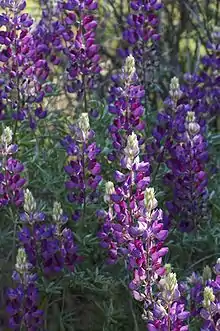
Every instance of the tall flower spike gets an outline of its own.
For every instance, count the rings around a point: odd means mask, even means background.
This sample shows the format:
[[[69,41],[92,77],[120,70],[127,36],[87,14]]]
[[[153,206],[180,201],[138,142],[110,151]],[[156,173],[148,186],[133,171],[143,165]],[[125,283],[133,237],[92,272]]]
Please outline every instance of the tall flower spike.
[[[166,202],[168,213],[168,224],[177,222],[181,230],[188,231],[195,229],[197,224],[202,221],[204,217],[208,215],[206,211],[208,193],[207,188],[207,176],[205,168],[208,157],[207,148],[207,143],[203,134],[203,129],[202,122],[197,118],[197,114],[192,110],[191,103],[188,104],[185,99],[184,92],[180,87],[178,80],[174,77],[170,85],[170,96],[165,102],[165,108],[158,114],[157,125],[153,130],[154,141],[147,148],[148,155],[152,163],[153,168],[159,169],[160,164],[164,163],[169,170],[164,177],[164,182],[171,190],[173,195],[173,199]]]
[[[119,257],[123,258],[126,262],[131,279],[129,286],[135,299],[141,301],[148,301],[152,295],[153,291],[153,287],[161,276],[166,272],[161,259],[167,254],[168,249],[162,245],[169,231],[163,229],[162,218],[162,211],[157,209],[157,201],[152,188],[148,188],[150,180],[149,175],[149,163],[139,161],[139,148],[136,134],[131,134],[127,140],[127,145],[124,151],[125,157],[123,172],[116,171],[115,176],[116,186],[111,182],[106,183],[106,193],[104,198],[108,205],[108,211],[104,212],[104,223],[98,235],[101,241],[101,246],[108,249],[108,263],[116,263]]]
[[[100,148],[98,148],[94,139],[95,133],[90,129],[88,113],[82,113],[76,125],[71,128],[72,133],[72,137],[69,135],[63,139],[62,144],[66,150],[70,160],[65,167],[65,172],[69,175],[69,179],[66,183],[66,187],[69,191],[68,195],[68,199],[71,203],[75,204],[76,208],[73,214],[73,219],[78,220],[81,216],[85,215],[85,211],[86,207],[89,203],[97,201],[98,193],[98,186],[102,179],[101,174],[101,166],[97,159],[97,157],[100,152]],[[78,208],[81,204],[82,208]]]
[[[48,112],[43,107],[43,99],[47,92],[47,85],[45,83],[49,73],[49,68],[46,61],[42,57],[42,49],[36,46],[32,33],[33,20],[28,13],[22,13],[26,5],[26,1],[1,1],[0,5],[3,11],[1,18],[1,24],[2,28],[1,35],[2,43],[0,54],[0,61],[1,65],[0,70],[1,77],[0,92],[0,119],[8,118],[12,116],[15,121],[22,121],[27,118],[32,129],[36,128],[36,120],[44,118]]]
[[[42,326],[43,322],[43,311],[38,308],[39,304],[39,295],[38,290],[36,286],[36,275],[31,273],[32,265],[28,261],[27,256],[23,248],[19,248],[18,250],[15,268],[16,270],[13,274],[13,279],[16,284],[17,282],[17,287],[8,289],[7,294],[7,311],[9,315],[9,327],[14,330],[17,330],[23,327],[27,328],[29,330],[33,330],[37,331]]]
[[[24,197],[23,188],[26,180],[19,175],[23,172],[24,168],[23,164],[19,161],[13,158],[13,154],[17,152],[18,146],[12,143],[13,137],[12,131],[9,127],[5,127],[3,131],[0,141],[0,157],[1,161],[0,170],[0,207],[6,206],[6,205],[10,204],[14,205],[18,207],[22,205]]]
[[[159,29],[159,18],[157,14],[162,7],[162,2],[158,0],[151,1],[147,0],[128,0],[129,12],[127,19],[127,24],[123,34],[123,39],[127,42],[127,46],[125,50],[120,49],[119,51],[123,57],[127,56],[130,52],[136,60],[137,71],[140,81],[143,86],[145,91],[144,105],[146,110],[149,102],[149,92],[151,84],[154,82],[155,78],[154,71],[157,64],[157,42],[160,38]]]
[[[109,105],[109,112],[113,114],[114,116],[112,123],[109,127],[109,131],[111,136],[113,151],[108,156],[110,161],[116,159],[120,160],[127,142],[127,136],[131,135],[133,132],[137,134],[139,145],[144,144],[144,134],[145,124],[142,118],[144,112],[144,108],[142,105],[142,100],[144,96],[144,91],[143,86],[139,85],[136,73],[134,56],[130,55],[126,59],[122,72],[112,76],[113,85],[110,89],[110,94],[108,99]]]

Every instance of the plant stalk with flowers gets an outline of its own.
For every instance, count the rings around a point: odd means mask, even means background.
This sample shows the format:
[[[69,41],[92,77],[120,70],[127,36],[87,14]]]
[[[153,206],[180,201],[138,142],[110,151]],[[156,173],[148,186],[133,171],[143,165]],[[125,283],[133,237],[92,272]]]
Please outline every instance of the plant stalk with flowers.
[[[70,178],[66,183],[66,187],[69,191],[68,195],[68,199],[70,203],[81,205],[81,208],[77,207],[72,216],[73,220],[77,220],[82,216],[84,220],[87,204],[96,203],[98,196],[98,187],[102,179],[101,172],[101,165],[96,158],[101,151],[94,140],[95,135],[93,130],[90,129],[89,117],[87,113],[82,113],[76,125],[71,128],[73,136],[68,135],[63,139],[62,144],[66,150],[70,160],[65,167],[66,172]]]
[[[169,169],[164,176],[164,183],[172,189],[173,200],[167,201],[166,204],[169,215],[169,222],[173,222],[176,219],[181,230],[186,231],[190,231],[199,225],[205,212],[208,195],[207,186],[207,175],[205,165],[208,159],[207,144],[200,125],[197,120],[195,112],[191,111],[190,105],[181,103],[181,99],[183,92],[181,91],[178,79],[174,77],[171,82],[170,87],[170,97],[166,102],[165,110],[158,114],[158,123],[153,131],[154,141],[147,148],[150,159],[157,162],[156,172],[162,163],[166,165]],[[158,174],[154,173],[154,178]],[[201,207],[203,211],[201,215]]]
[[[29,14],[23,12],[26,6],[26,2],[22,0],[14,0],[12,1],[2,1],[0,5],[3,11],[0,17],[0,25],[4,28],[1,32],[1,42],[0,61],[2,64],[0,70],[1,75],[0,98],[0,119],[13,117],[15,121],[14,136],[17,130],[18,121],[29,120],[30,126],[33,130],[36,126],[36,119],[46,118],[47,112],[43,107],[43,100],[49,87],[45,82],[48,76],[49,70],[46,60],[42,56],[42,49],[36,47],[31,30],[33,24],[33,20]]]
[[[110,90],[109,100],[109,112],[113,114],[114,118],[112,123],[109,127],[109,131],[111,138],[113,147],[113,151],[109,154],[108,158],[112,161],[116,158],[120,159],[121,155],[126,145],[127,136],[134,132],[137,134],[140,146],[144,144],[144,136],[145,124],[142,118],[144,114],[144,108],[142,104],[142,100],[144,95],[144,91],[143,86],[139,85],[135,65],[135,58],[131,55],[126,58],[124,66],[121,73],[113,75],[112,79],[114,83]]]
[[[32,273],[32,266],[29,262],[24,248],[19,248],[18,250],[15,268],[15,270],[12,277],[14,282],[17,283],[17,287],[8,289],[7,294],[7,311],[9,315],[9,323],[10,329],[15,330],[22,330],[24,326],[24,329],[36,331],[40,329],[43,323],[43,311],[39,309],[39,295],[36,283],[37,278],[36,274]]]
[[[18,235],[20,243],[22,243],[24,247],[29,260],[33,267],[44,276],[49,276],[61,272],[64,268],[68,268],[69,270],[73,271],[78,259],[77,252],[77,248],[74,241],[74,237],[71,230],[64,226],[67,221],[67,217],[63,213],[60,203],[55,202],[52,216],[53,221],[50,225],[46,221],[44,213],[37,211],[36,202],[31,192],[27,189],[25,192],[24,213],[22,213],[20,218],[22,226]]]
[[[154,76],[154,72],[157,60],[156,51],[156,42],[160,39],[159,26],[159,22],[158,13],[163,6],[162,2],[159,0],[129,0],[129,13],[127,19],[127,25],[124,31],[123,35],[123,39],[128,42],[129,46],[127,51],[119,50],[124,56],[128,51],[132,54],[136,60],[137,64],[137,70],[140,81],[143,86],[145,91],[144,106],[146,114],[148,116],[149,100],[149,89],[151,85],[155,80]]]
[[[1,160],[0,188],[0,208],[9,205],[13,205],[19,208],[23,204],[24,196],[23,191],[23,187],[26,181],[21,175],[24,170],[24,166],[18,159],[14,159],[13,155],[18,151],[18,146],[13,143],[13,132],[9,127],[5,127],[3,131],[1,138],[0,152]]]

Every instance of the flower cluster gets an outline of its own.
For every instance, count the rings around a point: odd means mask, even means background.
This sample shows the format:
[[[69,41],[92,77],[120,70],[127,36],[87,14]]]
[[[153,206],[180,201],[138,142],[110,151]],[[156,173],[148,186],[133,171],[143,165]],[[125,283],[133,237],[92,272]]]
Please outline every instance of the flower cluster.
[[[157,13],[162,8],[162,4],[160,0],[129,0],[130,10],[127,19],[127,26],[123,34],[123,39],[128,42],[130,50],[119,50],[123,57],[130,52],[135,58],[137,62],[137,70],[142,84],[143,82],[146,94],[149,83],[152,79],[152,72],[156,64],[155,47],[155,42],[160,39],[160,35],[158,29],[159,21]],[[147,107],[146,96],[145,94],[145,107]]]
[[[166,102],[166,106],[164,111],[159,113],[158,118],[158,124],[153,131],[154,141],[148,148],[148,152],[150,157],[160,164],[164,162],[167,166],[169,170],[164,177],[164,183],[172,189],[173,200],[166,203],[168,209],[170,221],[176,219],[181,229],[185,231],[190,231],[199,223],[204,214],[208,194],[207,189],[207,175],[205,169],[205,165],[208,158],[207,147],[207,143],[202,133],[202,129],[197,120],[195,112],[191,111],[191,104],[185,104],[181,102],[182,93],[178,81],[175,77],[171,82],[170,91],[170,97]]]
[[[69,93],[73,93],[77,92],[78,96],[86,98],[86,90],[94,88],[95,84],[95,78],[101,69],[99,63],[100,57],[98,53],[99,48],[95,41],[97,24],[96,19],[92,12],[96,10],[98,6],[97,1],[93,0],[74,1],[70,0],[67,1],[63,0],[49,6],[44,0],[41,4],[43,9],[42,18],[35,30],[35,37],[38,43],[44,43],[46,53],[50,62],[55,65],[62,65],[65,69],[65,81],[66,89]],[[75,29],[73,31],[73,25]]]
[[[157,201],[155,197],[153,188],[149,188],[149,163],[145,162],[140,162],[138,141],[136,136],[133,132],[128,138],[127,146],[124,151],[124,157],[121,162],[125,172],[116,171],[115,178],[117,184],[116,188],[112,182],[107,182],[106,187],[105,201],[107,202],[109,207],[105,215],[104,223],[99,233],[99,237],[101,241],[101,246],[107,248],[109,256],[108,263],[115,263],[120,256],[125,259],[127,267],[133,276],[129,286],[136,300],[142,300],[150,298],[152,291],[152,286],[165,271],[165,269],[162,264],[162,257],[167,254],[168,249],[162,245],[167,236],[168,231],[163,229],[162,216],[162,211],[157,209]]]
[[[109,159],[112,160],[116,158],[121,156],[122,152],[126,145],[127,136],[134,132],[137,134],[140,146],[144,141],[143,134],[145,127],[145,123],[141,118],[144,113],[144,108],[141,102],[143,98],[144,94],[143,86],[138,85],[138,79],[136,74],[135,63],[135,58],[131,55],[126,58],[125,64],[123,68],[122,73],[111,76],[114,84],[111,88],[108,103],[109,101],[109,112],[115,116],[112,123],[109,128],[109,130],[113,144],[113,152],[109,155]]]
[[[166,274],[160,279],[158,286],[158,293],[156,294],[157,298],[153,302],[149,301],[145,303],[145,312],[143,317],[147,320],[148,331],[166,331],[168,330],[185,331],[189,330],[186,324],[187,320],[191,313],[185,310],[185,305],[181,302],[180,297],[180,293],[179,288],[176,277],[176,274],[171,272],[172,271],[167,270]],[[151,310],[148,309],[152,306]]]
[[[190,292],[191,312],[192,316],[196,316],[197,320],[199,317],[203,323],[201,330],[208,331],[214,331],[219,329],[220,325],[220,259],[218,259],[216,264],[213,269],[215,277],[212,276],[212,271],[207,265],[204,269],[202,277],[195,273],[194,272],[188,280],[191,288]]]
[[[9,325],[11,329],[16,330],[20,330],[23,325],[28,330],[37,331],[42,326],[43,318],[43,311],[38,308],[39,302],[39,296],[38,291],[36,286],[36,282],[37,276],[31,273],[32,265],[28,261],[24,248],[18,248],[17,259],[12,279],[18,284],[16,288],[12,288],[8,289],[7,294],[7,311],[9,315]]]
[[[32,129],[36,128],[36,119],[44,118],[47,113],[43,106],[43,98],[50,88],[45,82],[48,76],[49,70],[47,63],[43,56],[43,50],[40,46],[36,47],[32,32],[33,19],[26,13],[22,13],[26,5],[25,1],[4,1],[0,4],[3,11],[0,17],[0,25],[2,28],[0,34],[1,43],[0,54],[0,59],[1,65],[0,72],[1,76],[0,87],[0,119],[9,117],[11,110],[13,118],[17,121],[28,119]]]
[[[84,217],[85,215],[85,209],[87,204],[92,202],[95,203],[98,196],[97,188],[102,179],[101,174],[101,165],[97,160],[97,156],[100,152],[100,148],[97,147],[96,142],[94,142],[94,132],[90,128],[89,118],[87,113],[82,113],[76,125],[72,127],[73,137],[67,136],[62,142],[62,144],[65,148],[70,159],[68,163],[65,167],[66,172],[70,178],[66,183],[66,187],[69,191],[68,198],[70,202],[82,207]],[[78,220],[81,215],[81,210],[79,208],[74,211],[73,218],[74,220]]]
[[[200,78],[203,90],[204,90],[207,103],[207,116],[219,114],[220,90],[220,78],[219,74],[220,68],[220,28],[216,27],[212,34],[212,40],[208,43],[207,47],[209,52],[209,55],[204,56],[201,61],[204,67],[200,74]]]
[[[64,267],[66,267],[73,272],[76,262],[78,261],[77,248],[74,242],[73,234],[71,230],[65,227],[63,227],[67,221],[67,217],[64,215],[60,203],[55,203],[54,205],[52,219],[53,217],[53,222],[47,225],[44,213],[37,211],[36,202],[28,188],[25,192],[24,213],[21,214],[22,227],[19,233],[19,240],[23,245],[27,254],[30,263],[45,275],[50,275],[62,271]]]
[[[17,145],[13,144],[12,139],[13,141],[13,134],[10,128],[6,127],[3,131],[1,138],[0,145],[0,152],[1,162],[0,169],[1,167],[0,178],[0,207],[6,206],[6,205],[10,204],[14,205],[18,207],[22,205],[23,201],[23,187],[26,181],[25,179],[21,177],[21,173],[23,172],[24,168],[23,164],[18,160],[13,158],[13,154],[17,152],[18,148]]]

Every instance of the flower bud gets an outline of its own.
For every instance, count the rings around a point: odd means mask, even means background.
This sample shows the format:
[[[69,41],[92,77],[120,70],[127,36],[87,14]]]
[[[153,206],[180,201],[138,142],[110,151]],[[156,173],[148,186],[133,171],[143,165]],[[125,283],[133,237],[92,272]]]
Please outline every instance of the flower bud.
[[[205,285],[206,281],[210,280],[212,276],[212,272],[210,267],[207,265],[206,265],[203,270],[203,274],[202,276],[203,282]]]
[[[177,77],[173,77],[171,80],[170,86],[170,90],[169,93],[173,101],[175,101],[175,102],[180,99],[181,95],[182,95],[182,91],[180,90],[179,79]]]
[[[63,215],[63,210],[60,203],[58,202],[54,202],[52,215],[54,222],[59,223]]]
[[[87,113],[82,113],[80,117],[79,116],[78,125],[79,129],[83,132],[82,133],[84,139],[88,139],[88,137],[90,129],[89,117]]]
[[[207,309],[210,307],[211,303],[215,301],[215,294],[214,296],[213,290],[212,288],[207,286],[206,288],[205,286],[204,293],[203,307]]]
[[[173,294],[178,285],[177,282],[176,274],[171,272],[165,277],[166,279],[166,286],[169,291]]]
[[[26,253],[24,248],[19,248],[18,251],[17,255],[16,260],[15,268],[16,270],[19,274],[23,274],[27,272],[30,268],[30,264],[28,262]]]
[[[158,202],[155,197],[155,195],[154,188],[146,188],[145,193],[145,198],[144,200],[146,209],[150,212],[157,207],[158,203]]]
[[[32,194],[29,190],[30,189],[26,189],[24,193],[24,208],[25,212],[29,213],[28,214],[32,213],[36,211],[36,202]]]
[[[113,182],[109,181],[105,184],[105,191],[104,200],[107,204],[108,203],[111,201],[110,196],[111,194],[115,193],[115,190]]]
[[[190,122],[188,125],[188,131],[191,136],[194,136],[199,133],[200,129],[200,125],[198,123],[194,122]]]
[[[135,67],[135,60],[133,56],[131,55],[129,55],[126,59],[124,67],[124,72],[126,76],[127,76],[129,80],[130,79],[132,78],[136,70]]]
[[[129,169],[131,169],[132,164],[136,161],[139,154],[139,146],[137,137],[135,133],[132,133],[132,134],[128,136],[127,143],[127,145],[124,151],[125,156],[126,160],[126,167]]]
[[[13,134],[12,130],[8,127],[4,128],[1,138],[1,141],[2,145],[6,145],[7,146],[11,144],[12,142]]]
[[[188,123],[192,122],[195,122],[196,120],[195,116],[195,112],[191,111],[188,111],[186,117],[186,122],[190,122]]]

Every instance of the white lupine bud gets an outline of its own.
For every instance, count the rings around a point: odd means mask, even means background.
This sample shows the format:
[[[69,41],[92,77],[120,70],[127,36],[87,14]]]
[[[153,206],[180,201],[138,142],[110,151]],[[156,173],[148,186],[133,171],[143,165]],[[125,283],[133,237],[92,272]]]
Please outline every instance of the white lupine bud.
[[[174,292],[178,285],[176,275],[175,273],[170,272],[166,277],[166,282],[167,288],[171,293],[175,293]]]
[[[4,128],[1,138],[1,141],[2,145],[6,145],[7,146],[11,144],[12,142],[13,134],[12,130],[8,127]]]
[[[215,296],[213,292],[213,289],[212,288],[207,286],[206,288],[205,286],[204,293],[204,299],[202,303],[204,308],[206,308],[206,309],[210,307],[211,303],[215,301]]]
[[[28,262],[27,256],[24,248],[19,248],[17,254],[15,267],[16,271],[22,274],[26,273],[29,269],[30,268],[30,264]]]
[[[155,197],[155,193],[154,188],[146,188],[145,193],[144,200],[145,206],[148,212],[150,212],[157,207],[158,203],[157,199]]]
[[[36,202],[32,194],[29,189],[26,189],[24,193],[24,208],[25,212],[29,213],[28,214],[32,213],[36,211]]]
[[[131,55],[129,55],[126,59],[124,67],[124,71],[125,75],[129,77],[131,79],[135,73],[136,69],[135,68],[135,60],[133,56]]]
[[[105,191],[104,200],[107,204],[108,203],[111,201],[110,196],[112,194],[115,192],[115,188],[113,182],[109,181],[105,184]]]
[[[188,111],[186,117],[186,122],[195,122],[196,121],[195,112],[191,111]]]
[[[179,79],[177,77],[173,77],[171,80],[170,86],[170,90],[169,93],[171,97],[174,101],[178,101],[176,100],[180,99],[181,95],[182,95],[182,91],[180,89]]]
[[[59,223],[63,214],[63,210],[60,203],[58,202],[54,202],[52,215],[54,222]]]
[[[164,299],[168,301],[172,301],[175,294],[178,289],[178,285],[176,275],[175,273],[169,272],[159,281],[159,287],[161,292]]]
[[[199,133],[200,129],[200,125],[196,122],[195,112],[191,111],[188,111],[186,117],[186,119],[185,126],[190,136],[194,136]]]
[[[200,129],[200,125],[198,123],[194,122],[190,122],[188,125],[188,131],[191,136],[194,136],[199,133]]]
[[[90,129],[89,117],[87,113],[82,113],[80,117],[79,118],[78,123],[78,127],[81,129],[83,136],[84,139],[88,139],[88,137]]]
[[[128,136],[127,143],[127,145],[124,151],[124,152],[126,159],[126,167],[130,170],[133,164],[134,163],[139,161],[138,157],[139,153],[139,146],[137,137],[135,133],[132,133],[132,134]]]

